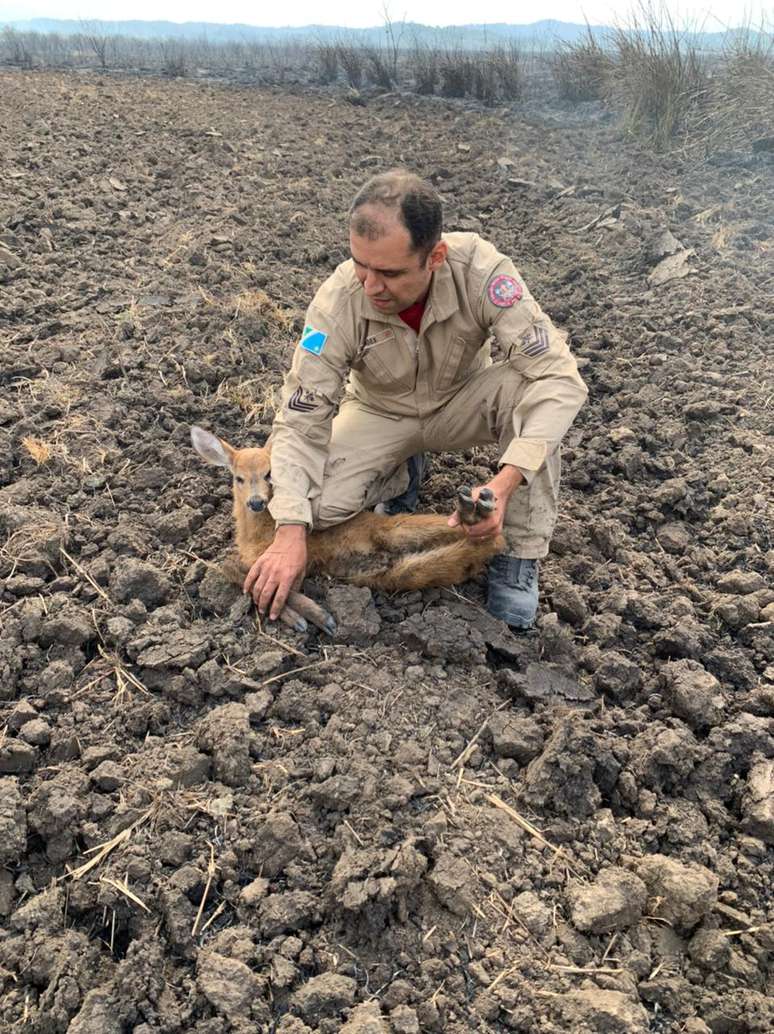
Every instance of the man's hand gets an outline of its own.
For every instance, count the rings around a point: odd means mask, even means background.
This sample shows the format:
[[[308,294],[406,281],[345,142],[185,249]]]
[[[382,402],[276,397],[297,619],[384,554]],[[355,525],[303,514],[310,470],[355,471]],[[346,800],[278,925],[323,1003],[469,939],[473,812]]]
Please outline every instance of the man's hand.
[[[490,489],[495,496],[496,504],[495,509],[490,516],[471,525],[463,524],[456,510],[447,522],[450,527],[462,527],[469,539],[481,540],[496,536],[502,533],[507,505],[511,495],[517,486],[524,481],[523,475],[516,467],[506,464],[501,467],[497,475],[487,484],[475,487],[471,492],[474,502],[484,488]]]
[[[289,592],[299,587],[304,576],[307,561],[306,528],[302,525],[285,525],[277,529],[273,543],[255,562],[246,576],[243,587],[244,592],[251,594],[259,611],[263,616],[270,607],[269,617],[272,621],[278,619],[286,603]]]

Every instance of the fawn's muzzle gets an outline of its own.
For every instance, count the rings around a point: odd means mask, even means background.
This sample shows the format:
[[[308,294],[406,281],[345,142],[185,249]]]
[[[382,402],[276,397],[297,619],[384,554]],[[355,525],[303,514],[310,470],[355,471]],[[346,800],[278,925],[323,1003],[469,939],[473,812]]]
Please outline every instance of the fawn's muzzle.
[[[265,501],[257,497],[251,497],[247,502],[248,508],[257,513],[262,512],[266,505]]]

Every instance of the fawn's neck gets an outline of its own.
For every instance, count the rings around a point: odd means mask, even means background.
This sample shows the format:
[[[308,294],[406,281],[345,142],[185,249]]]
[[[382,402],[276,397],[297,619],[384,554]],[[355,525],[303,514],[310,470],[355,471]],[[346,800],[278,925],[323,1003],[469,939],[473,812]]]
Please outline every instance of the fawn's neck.
[[[257,513],[250,511],[244,504],[234,505],[234,516],[236,528],[236,541],[238,550],[241,556],[245,551],[252,551],[257,544],[266,540],[270,542],[274,534],[274,521],[267,509]]]

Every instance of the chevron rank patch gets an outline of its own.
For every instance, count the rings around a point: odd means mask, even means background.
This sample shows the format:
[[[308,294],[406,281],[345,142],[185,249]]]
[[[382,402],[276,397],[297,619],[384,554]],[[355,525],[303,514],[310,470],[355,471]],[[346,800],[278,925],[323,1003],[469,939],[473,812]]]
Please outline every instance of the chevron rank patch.
[[[548,330],[539,324],[535,324],[531,330],[520,339],[522,355],[523,354],[531,358],[539,357],[549,351],[550,343]]]
[[[305,325],[300,342],[300,346],[310,353],[319,356],[323,351],[328,335],[310,325]]]
[[[487,288],[487,294],[490,301],[496,306],[502,308],[511,307],[520,300],[523,294],[522,285],[512,276],[501,274],[490,279]]]
[[[318,406],[317,398],[314,392],[305,390],[299,386],[293,393],[288,400],[287,405],[288,410],[295,412],[306,413],[313,412]]]

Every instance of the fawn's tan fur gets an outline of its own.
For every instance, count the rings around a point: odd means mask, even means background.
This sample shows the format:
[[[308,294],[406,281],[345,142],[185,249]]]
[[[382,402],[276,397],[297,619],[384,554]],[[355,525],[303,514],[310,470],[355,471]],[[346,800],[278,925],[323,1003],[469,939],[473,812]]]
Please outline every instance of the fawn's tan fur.
[[[448,587],[462,582],[481,572],[490,558],[505,548],[503,536],[482,541],[469,540],[462,529],[449,527],[444,515],[413,515],[385,516],[364,512],[332,528],[311,532],[307,539],[308,562],[307,575],[321,574],[356,585],[381,589],[388,592],[413,590],[429,587]],[[217,439],[228,457],[233,476],[233,510],[236,529],[236,544],[240,563],[246,571],[273,542],[275,531],[274,522],[265,508],[256,513],[247,505],[250,499],[268,503],[271,495],[269,450],[264,448],[235,449],[222,439]]]

